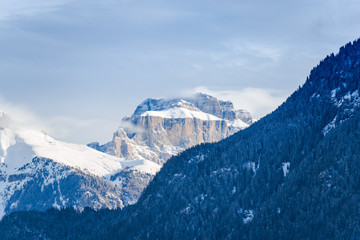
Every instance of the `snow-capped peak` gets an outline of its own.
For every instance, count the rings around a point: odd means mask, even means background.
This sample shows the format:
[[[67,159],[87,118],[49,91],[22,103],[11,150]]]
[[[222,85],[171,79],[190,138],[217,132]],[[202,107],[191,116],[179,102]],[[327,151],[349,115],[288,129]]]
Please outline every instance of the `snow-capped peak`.
[[[221,121],[221,119],[213,115],[202,112],[200,110],[196,109],[191,109],[180,107],[174,107],[169,109],[160,111],[147,111],[140,115],[143,116],[153,116],[158,117],[175,119],[178,118],[195,118],[207,121],[213,120],[217,121]]]
[[[161,112],[166,111],[170,109],[178,108],[185,109],[189,111],[199,111],[199,109],[193,104],[183,99],[175,98],[177,99],[168,99],[162,98],[158,99],[150,98],[142,102],[136,109],[132,117],[133,118],[138,117],[136,116],[146,115],[147,112]]]
[[[173,98],[169,99],[163,98],[158,99],[152,98],[147,99],[140,104],[136,109],[134,113],[131,117],[131,119],[135,119],[141,116],[152,116],[175,119],[178,118],[196,118],[207,121],[213,120],[217,121],[224,120],[228,120],[230,125],[245,127],[249,126],[252,122],[251,114],[244,110],[235,110],[233,103],[229,101],[222,101],[212,96],[202,93],[198,93],[193,96],[185,98]],[[234,124],[230,122],[235,121]]]
[[[227,137],[247,127],[254,122],[251,116],[246,110],[235,110],[233,103],[229,101],[222,101],[204,93],[199,93],[191,97],[166,99],[164,98],[157,99],[151,98],[145,100],[137,107],[132,116],[123,118],[120,128],[113,134],[113,140],[103,145],[96,143],[92,143],[87,145],[97,150],[119,157],[124,157],[134,159],[147,159],[162,164],[166,162],[170,157],[179,153],[187,148],[206,142],[215,142]]]

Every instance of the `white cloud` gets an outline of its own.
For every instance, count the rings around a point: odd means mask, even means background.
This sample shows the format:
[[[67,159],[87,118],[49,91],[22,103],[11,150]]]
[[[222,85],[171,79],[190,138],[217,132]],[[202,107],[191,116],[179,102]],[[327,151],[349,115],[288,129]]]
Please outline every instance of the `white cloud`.
[[[26,0],[1,0],[0,5],[0,20],[6,20],[20,18],[25,16],[29,17],[46,12],[53,11],[57,9],[58,7],[74,1],[75,0],[34,0],[30,1]]]
[[[119,122],[114,120],[100,119],[92,119],[78,118],[66,116],[40,116],[23,106],[10,103],[1,97],[0,98],[0,112],[3,111],[10,117],[11,121],[10,127],[30,128],[43,131],[58,140],[66,141],[75,143],[86,144],[92,141],[98,141],[102,143],[109,141],[112,137],[112,134],[119,125]]]
[[[145,129],[141,129],[143,128],[137,126],[130,121],[122,120],[119,126],[119,127],[124,129],[127,133],[137,133],[142,131]]]
[[[10,118],[11,119],[11,123],[17,127],[21,127],[32,128],[42,130],[48,132],[49,132],[50,128],[44,124],[41,119],[28,109],[26,107],[18,105],[13,104],[8,102],[0,96],[0,111],[2,111],[6,113]]]
[[[239,55],[245,57],[256,58],[260,60],[269,62],[270,63],[277,63],[283,54],[285,49],[274,46],[269,45],[265,45],[262,43],[250,42],[242,40],[238,41],[233,41],[226,43],[224,43],[224,46]]]
[[[104,143],[111,140],[112,134],[116,130],[120,123],[118,121],[105,119],[88,119],[78,118],[67,116],[52,116],[44,119],[50,127],[50,135],[59,140],[83,144],[85,144],[96,141],[97,142]]]
[[[185,55],[189,60],[191,67],[197,71],[201,71],[213,69],[217,69],[229,71],[230,69],[234,71],[257,71],[281,66],[288,53],[289,47],[266,44],[259,42],[252,42],[244,40],[229,40],[222,43],[218,43],[210,49],[198,50],[200,49],[189,49],[179,53]]]
[[[238,90],[213,90],[202,86],[200,86],[190,91],[193,93],[200,92],[206,93],[215,97],[222,100],[228,100],[232,101],[237,109],[245,109],[251,113],[254,118],[258,119],[264,116],[277,108],[280,104],[284,102],[289,95],[290,94],[280,90],[271,89],[253,88],[246,88]]]

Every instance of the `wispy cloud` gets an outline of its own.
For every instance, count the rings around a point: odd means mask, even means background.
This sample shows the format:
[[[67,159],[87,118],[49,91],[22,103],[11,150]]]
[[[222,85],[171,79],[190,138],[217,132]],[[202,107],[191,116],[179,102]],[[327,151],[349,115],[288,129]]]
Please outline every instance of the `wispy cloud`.
[[[58,140],[71,141],[75,143],[80,143],[85,144],[91,141],[98,141],[103,143],[112,139],[112,134],[118,126],[119,122],[115,120],[101,119],[78,118],[69,116],[50,116],[46,117],[38,115],[25,106],[13,104],[0,97],[0,112],[5,112],[10,117],[11,121],[10,126],[8,123],[6,127],[27,128],[39,130],[43,131]]]
[[[286,50],[277,46],[266,45],[262,43],[261,43],[242,41],[236,42],[238,41],[233,41],[231,42],[223,44],[229,49],[232,50],[238,54],[243,56],[246,57],[262,59],[263,61],[267,61],[269,63],[277,63],[285,51]]]
[[[2,0],[0,3],[0,21],[15,19],[23,17],[29,17],[46,12],[53,11],[57,9],[58,7],[75,1],[73,0],[35,0],[31,1],[25,0]]]
[[[192,50],[188,49],[183,54],[188,57],[193,59],[193,61],[198,61],[191,64],[194,69],[200,71],[216,68],[219,69],[236,69],[240,68],[255,71],[268,67],[273,67],[281,64],[281,61],[288,49],[284,47],[275,46],[258,42],[240,41],[232,40],[224,43],[219,43],[211,49],[213,50],[207,49],[203,51],[194,49]]]
[[[206,93],[215,97],[222,100],[228,100],[232,101],[237,109],[245,109],[249,111],[254,118],[258,119],[264,116],[277,108],[280,104],[284,102],[289,95],[289,93],[279,90],[272,89],[252,88],[246,88],[238,90],[216,90],[208,88],[203,86],[199,86],[189,91],[193,93],[200,92]]]
[[[27,108],[26,107],[14,104],[7,101],[2,97],[0,95],[0,111],[4,112],[10,117],[12,125],[16,127],[22,127],[33,128],[41,130],[48,132],[50,129],[39,117]]]
[[[120,123],[116,120],[102,119],[95,119],[97,118],[89,119],[77,118],[69,116],[53,116],[42,119],[42,121],[45,121],[49,127],[50,134],[57,139],[67,141],[71,140],[72,142],[86,144],[90,142],[96,141],[102,143],[112,140],[112,133],[116,130]]]

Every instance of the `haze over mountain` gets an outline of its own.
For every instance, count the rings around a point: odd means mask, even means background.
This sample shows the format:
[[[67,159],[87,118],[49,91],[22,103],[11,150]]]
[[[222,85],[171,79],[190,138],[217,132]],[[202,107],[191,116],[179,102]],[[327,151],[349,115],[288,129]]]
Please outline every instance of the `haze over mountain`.
[[[137,203],[120,211],[95,211],[87,210],[81,215],[70,209],[59,211],[14,213],[4,218],[0,225],[3,239],[23,239],[27,237],[35,239],[120,239],[261,239],[358,239],[360,232],[360,98],[360,39],[341,48],[338,54],[331,54],[312,70],[304,85],[297,90],[276,110],[251,126],[217,143],[203,144],[192,148],[168,160],[146,189]]]

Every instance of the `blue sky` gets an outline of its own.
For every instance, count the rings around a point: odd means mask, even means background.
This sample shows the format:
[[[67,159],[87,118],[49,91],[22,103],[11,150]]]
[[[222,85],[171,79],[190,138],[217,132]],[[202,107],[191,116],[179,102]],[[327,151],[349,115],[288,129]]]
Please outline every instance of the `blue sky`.
[[[0,0],[0,106],[24,124],[31,125],[46,129],[56,138],[79,143],[110,140],[122,117],[131,114],[137,105],[146,98],[179,96],[197,91],[204,91],[226,100],[233,100],[237,108],[245,108],[258,118],[273,110],[292,92],[304,82],[309,72],[320,60],[346,43],[360,37],[360,0],[305,0],[301,1],[229,0],[218,1],[212,0],[104,0],[100,1],[84,0]]]

